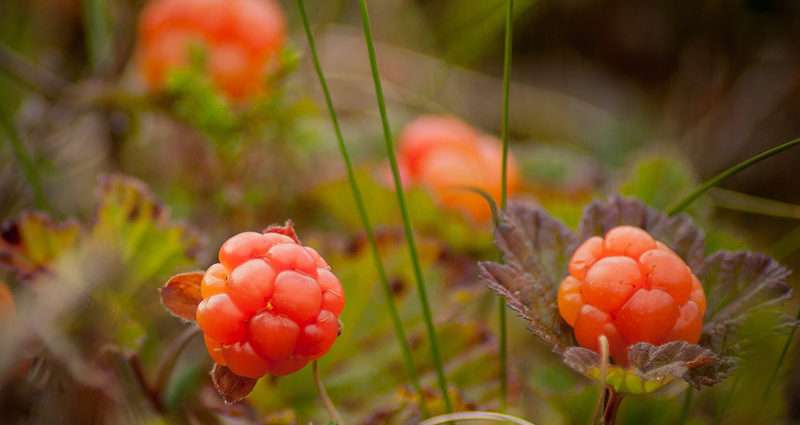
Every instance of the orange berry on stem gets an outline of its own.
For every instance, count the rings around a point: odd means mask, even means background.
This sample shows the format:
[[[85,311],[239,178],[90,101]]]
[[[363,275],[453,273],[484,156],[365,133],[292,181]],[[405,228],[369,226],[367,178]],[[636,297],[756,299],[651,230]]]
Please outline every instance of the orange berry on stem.
[[[228,277],[227,269],[221,263],[214,263],[205,273],[201,282],[201,295],[204,299],[213,295],[226,292],[226,284]]]
[[[247,318],[235,304],[227,294],[216,294],[202,301],[198,306],[196,316],[197,323],[204,333],[217,341],[226,344],[244,340],[246,336],[246,325]]]
[[[631,226],[619,226],[609,231],[606,235],[604,241],[604,247],[605,255],[612,256],[610,255],[628,256],[637,259],[646,251],[656,248],[655,240],[646,232],[642,229]]]
[[[253,348],[263,357],[269,360],[279,360],[289,357],[294,351],[300,330],[297,324],[288,318],[265,311],[258,314],[251,319],[249,326],[249,335]]]
[[[584,279],[589,268],[603,256],[603,248],[604,242],[602,238],[598,237],[592,237],[581,244],[574,253],[569,264],[569,271],[572,276],[580,280]]]
[[[208,336],[204,334],[204,341],[207,351],[214,362],[225,367],[226,363],[223,355],[222,348],[222,344]]]
[[[246,314],[252,314],[266,307],[267,303],[273,294],[275,277],[276,273],[268,263],[262,259],[252,259],[243,263],[237,267],[231,272],[228,284],[228,292],[230,296],[239,308]]]
[[[656,288],[664,290],[672,296],[677,304],[684,304],[688,299],[692,289],[692,276],[691,272],[684,262],[676,255],[662,250],[654,249],[642,254],[639,261],[646,275],[647,285],[652,288]]]
[[[233,236],[224,242],[219,251],[219,260],[229,271],[248,260],[254,258],[263,257],[273,245],[271,240],[263,234],[255,232],[244,232]]]
[[[574,330],[576,339],[580,345],[600,353],[600,348],[598,339],[600,335],[605,335],[609,343],[609,351],[612,357],[618,362],[623,364],[627,363],[627,359],[626,346],[610,315],[590,305],[587,304],[581,307],[575,322]]]
[[[269,370],[269,363],[255,352],[249,342],[238,342],[230,345],[223,345],[222,349],[224,358],[228,368],[234,373],[240,376],[257,379],[266,374]]]
[[[617,313],[615,324],[628,343],[641,342],[646,342],[657,345],[666,342],[670,332],[676,322],[679,315],[679,309],[671,295],[661,289],[640,289],[634,293],[628,301]]]
[[[284,271],[279,273],[275,281],[275,288],[271,303],[275,312],[284,314],[299,324],[307,324],[313,322],[319,313],[321,308],[322,298],[321,290],[319,284],[309,276],[292,271]]]
[[[342,311],[345,302],[344,297],[344,292],[338,279],[333,273],[326,269],[318,269],[318,282],[322,291],[322,309],[330,311],[337,315]]]
[[[613,312],[623,305],[637,288],[642,287],[642,277],[638,263],[629,257],[615,256],[602,258],[589,268],[581,288],[581,293],[583,301],[607,312]]]
[[[559,311],[562,317],[570,326],[574,326],[576,320],[580,309],[583,305],[581,290],[582,282],[569,275],[560,285],[557,298]]]
[[[305,248],[297,244],[280,244],[272,247],[268,251],[267,256],[275,270],[279,272],[285,270],[293,270],[305,273],[311,275],[315,275],[317,267],[315,259],[312,256]]]
[[[299,337],[295,353],[299,355],[306,356],[312,359],[316,359],[320,357],[328,351],[334,342],[339,332],[339,325],[336,316],[332,313],[323,309],[317,318],[316,322],[304,327],[302,332]]]

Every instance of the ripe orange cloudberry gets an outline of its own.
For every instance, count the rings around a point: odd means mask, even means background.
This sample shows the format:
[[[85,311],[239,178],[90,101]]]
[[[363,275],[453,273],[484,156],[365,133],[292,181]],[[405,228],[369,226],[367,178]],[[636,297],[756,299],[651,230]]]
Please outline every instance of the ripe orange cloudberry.
[[[209,267],[203,276],[200,289],[202,298],[196,312],[196,321],[203,332],[207,351],[216,364],[226,366],[235,374],[249,378],[258,378],[266,374],[278,376],[294,372],[302,368],[310,361],[320,358],[330,349],[340,331],[338,317],[344,306],[344,293],[339,281],[323,258],[312,248],[301,245],[294,237],[269,230],[265,233],[246,232],[235,235],[226,241],[219,250],[219,262]]]
[[[630,226],[619,226],[608,231],[604,238],[595,236],[582,243],[574,253],[569,264],[569,275],[561,283],[558,293],[558,308],[563,319],[573,328],[576,340],[582,346],[599,352],[598,337],[605,334],[609,342],[610,354],[618,364],[627,364],[627,347],[640,341],[658,345],[677,340],[698,343],[706,307],[705,294],[699,281],[682,259],[665,245],[655,240],[645,230]]]
[[[467,124],[455,118],[447,116],[430,115],[420,117],[405,126],[400,136],[398,150],[402,176],[411,184],[419,184],[428,188],[440,203],[446,207],[461,211],[478,222],[486,222],[491,216],[491,211],[484,200],[475,194],[463,189],[470,187],[482,190],[491,195],[498,203],[501,196],[501,183],[502,146],[496,138],[480,133]],[[514,193],[519,185],[519,175],[516,163],[513,157],[509,155],[507,181],[509,194]]]
[[[205,50],[207,71],[215,85],[234,100],[243,100],[261,92],[264,87],[265,73],[282,48],[286,37],[286,22],[280,6],[273,0],[151,0],[145,8],[140,18],[138,42],[140,72],[151,90],[160,89],[170,71],[188,64],[191,45],[198,45]]]

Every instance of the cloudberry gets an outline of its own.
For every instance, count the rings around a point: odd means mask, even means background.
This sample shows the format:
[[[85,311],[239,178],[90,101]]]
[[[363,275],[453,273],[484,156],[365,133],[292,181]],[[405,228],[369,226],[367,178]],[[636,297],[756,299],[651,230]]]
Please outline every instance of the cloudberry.
[[[399,160],[404,181],[413,184],[419,184],[428,188],[443,206],[461,211],[478,222],[486,222],[491,216],[491,211],[482,198],[464,189],[475,188],[486,192],[499,202],[501,191],[502,147],[496,138],[480,133],[465,123],[453,117],[432,115],[420,117],[405,126],[398,141]],[[519,185],[519,177],[516,163],[513,157],[509,156],[507,179],[509,194],[515,192]]]
[[[630,226],[619,226],[608,231],[604,237],[593,237],[583,242],[574,252],[568,267],[569,275],[562,281],[558,293],[558,308],[563,319],[573,328],[576,340],[582,346],[599,352],[597,338],[602,334],[608,338],[610,353],[616,363],[627,364],[627,347],[638,342],[645,342],[657,345],[676,340],[698,343],[706,307],[706,299],[701,283],[682,259],[665,245],[655,240],[644,230]]]
[[[203,298],[197,309],[196,320],[203,333],[207,350],[215,363],[226,366],[234,373],[248,378],[258,378],[266,374],[283,375],[299,370],[309,362],[322,356],[331,348],[339,332],[338,317],[344,306],[344,295],[341,284],[326,262],[314,249],[302,246],[297,240],[284,234],[268,231],[266,233],[246,232],[235,235],[224,242],[219,252],[219,262],[208,268],[201,282],[201,294]]]
[[[161,89],[169,71],[188,64],[190,47],[194,43],[203,48],[206,54],[206,64],[211,80],[233,100],[242,100],[263,90],[264,75],[272,61],[276,59],[286,37],[285,19],[279,5],[273,0],[150,0],[140,17],[138,43],[140,71],[149,87],[154,90]]]

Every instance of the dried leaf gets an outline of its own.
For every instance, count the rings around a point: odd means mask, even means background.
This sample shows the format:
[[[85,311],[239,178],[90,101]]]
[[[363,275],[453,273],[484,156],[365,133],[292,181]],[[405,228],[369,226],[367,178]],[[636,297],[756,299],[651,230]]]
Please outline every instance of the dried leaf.
[[[15,271],[23,279],[30,279],[40,272],[51,270],[54,262],[65,252],[76,246],[80,230],[79,224],[72,220],[57,223],[46,214],[39,212],[28,212],[22,214],[18,219],[4,223],[0,232],[0,264],[8,267]]]
[[[725,340],[747,314],[755,309],[771,306],[790,298],[792,290],[786,281],[791,271],[770,257],[759,253],[720,251],[707,258],[699,277],[706,291],[708,302],[704,331],[704,342],[717,351],[721,351]]]
[[[284,235],[292,238],[295,242],[300,243],[300,241],[294,227],[294,224],[292,220],[287,220],[284,225],[276,225],[276,224],[268,226],[267,228],[262,231],[265,233],[276,233]]]
[[[696,227],[689,216],[685,214],[681,214],[671,217],[657,210],[647,206],[639,200],[617,197],[613,197],[606,201],[596,201],[589,205],[584,212],[580,225],[579,234],[581,241],[597,235],[603,235],[612,228],[621,225],[629,225],[639,227],[647,231],[656,239],[666,244],[682,257],[695,272],[699,271],[702,266],[704,257],[704,236],[702,231]]]
[[[190,321],[194,321],[196,313],[197,307],[202,300],[201,291],[201,282],[204,274],[201,270],[174,275],[168,281],[160,290],[161,298],[162,303],[167,310],[177,317]]]
[[[215,388],[226,403],[235,403],[247,397],[253,389],[258,380],[244,377],[235,374],[226,367],[218,365],[215,365],[210,374]]]
[[[577,244],[575,236],[563,225],[549,216],[538,207],[530,203],[512,202],[503,214],[495,232],[496,244],[502,252],[506,264],[487,262],[479,263],[482,279],[494,290],[506,299],[506,304],[529,323],[530,330],[559,352],[572,343],[571,331],[568,325],[560,317],[556,303],[558,286],[567,272],[568,261]]]

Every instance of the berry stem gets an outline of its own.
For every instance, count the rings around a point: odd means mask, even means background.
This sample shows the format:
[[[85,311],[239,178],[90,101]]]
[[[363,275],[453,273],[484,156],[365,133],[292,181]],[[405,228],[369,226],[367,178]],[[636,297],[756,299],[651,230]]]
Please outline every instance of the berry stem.
[[[503,100],[502,131],[501,135],[502,141],[501,190],[501,208],[505,210],[507,203],[507,173],[509,142],[509,115],[510,77],[512,50],[512,36],[513,0],[507,0],[505,22],[504,59],[503,78]],[[500,296],[499,300],[499,326],[500,330],[499,349],[501,405],[501,411],[506,411],[508,400],[508,347],[506,307]]]
[[[330,420],[339,425],[346,425],[329,396],[321,379],[319,370],[318,361],[315,360],[312,365],[313,377],[319,395],[329,415]]]
[[[598,381],[598,399],[596,403],[594,412],[591,419],[590,424],[595,425],[597,422],[601,412],[604,408],[604,404],[606,400],[606,387],[609,359],[609,345],[607,337],[601,334],[598,338],[598,342],[601,353],[600,378]]]
[[[800,138],[798,138],[769,149],[747,159],[723,171],[700,185],[688,195],[668,209],[668,214],[671,215],[677,214],[685,209],[695,200],[703,194],[720,183],[724,180],[736,174],[761,161],[776,155],[796,145],[800,144]]]
[[[377,61],[366,0],[359,0],[363,31],[365,37],[378,106],[382,125],[385,145],[391,168],[398,203],[401,212],[405,236],[412,264],[419,297],[428,336],[432,360],[436,371],[438,383],[448,413],[452,411],[452,404],[450,398],[444,369],[439,350],[432,314],[427,295],[427,291],[420,264],[404,193],[393,143]]]
[[[511,415],[493,412],[481,411],[473,411],[469,412],[460,412],[442,415],[427,419],[418,425],[436,425],[448,423],[455,421],[491,421],[509,423],[520,425],[536,425],[531,422]]]
[[[402,353],[406,371],[411,382],[419,397],[421,410],[427,415],[426,406],[424,402],[424,396],[405,331],[397,308],[393,294],[379,251],[375,235],[355,173],[351,158],[344,140],[336,112],[324,73],[322,69],[316,47],[315,39],[311,30],[305,6],[305,0],[297,0],[297,4],[307,39],[311,56],[315,71],[319,80],[336,137],[339,150],[345,165],[348,179],[359,216],[365,231],[373,259],[374,264],[383,288],[390,316],[393,323],[395,333]]]
[[[49,210],[49,204],[44,194],[41,178],[34,162],[31,156],[18,134],[11,120],[11,116],[0,109],[0,136],[3,132],[11,145],[13,153],[22,170],[24,176],[31,188],[33,193],[35,208]]]

